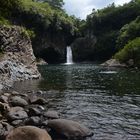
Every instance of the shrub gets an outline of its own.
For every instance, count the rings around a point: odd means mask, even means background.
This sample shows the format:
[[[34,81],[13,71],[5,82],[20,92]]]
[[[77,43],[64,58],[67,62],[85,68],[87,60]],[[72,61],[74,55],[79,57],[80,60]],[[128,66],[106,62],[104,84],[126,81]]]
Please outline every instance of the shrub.
[[[127,44],[125,45],[123,49],[118,52],[115,56],[115,58],[121,62],[125,63],[131,59],[134,61],[134,66],[140,67],[140,37],[137,37],[137,38],[131,41]]]
[[[10,25],[12,23],[8,22],[10,21],[0,16],[0,25]]]
[[[140,17],[139,15],[136,19],[128,24],[124,25],[121,29],[119,33],[119,35],[116,42],[117,42],[117,47],[118,49],[122,49],[124,46],[124,45],[128,43],[128,41],[135,39],[135,38],[140,36]]]

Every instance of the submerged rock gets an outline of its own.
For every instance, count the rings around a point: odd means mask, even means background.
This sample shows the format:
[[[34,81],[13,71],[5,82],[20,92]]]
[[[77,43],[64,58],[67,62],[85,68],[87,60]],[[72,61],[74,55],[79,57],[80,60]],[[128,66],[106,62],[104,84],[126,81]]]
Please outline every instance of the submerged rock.
[[[51,138],[47,132],[46,131],[36,127],[32,126],[22,126],[24,127],[19,127],[10,132],[6,138],[6,140],[51,140]]]
[[[53,131],[57,133],[58,135],[62,135],[68,138],[69,139],[81,139],[87,137],[94,135],[93,134],[89,129],[82,125],[77,122],[69,120],[63,119],[53,119],[55,120],[50,120],[48,121],[48,125],[46,125],[52,129],[52,131]]]

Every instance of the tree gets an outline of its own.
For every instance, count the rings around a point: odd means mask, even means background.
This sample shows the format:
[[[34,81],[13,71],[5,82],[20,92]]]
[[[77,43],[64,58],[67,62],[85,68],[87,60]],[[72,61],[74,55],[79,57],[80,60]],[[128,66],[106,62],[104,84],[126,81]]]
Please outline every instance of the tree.
[[[130,60],[133,60],[134,65],[133,63],[133,65],[137,67],[140,67],[140,37],[136,37],[138,38],[133,39],[135,40],[129,41],[129,43],[124,46],[124,48],[117,53],[115,54],[114,58],[120,61],[121,62],[126,63]]]
[[[61,9],[64,4],[63,0],[35,0],[33,1],[40,2],[46,2],[50,4],[50,6]]]
[[[121,29],[118,36],[116,43],[117,43],[117,48],[118,50],[123,48],[129,41],[135,39],[135,38],[140,36],[140,16],[137,17],[137,18],[128,24],[124,25]]]

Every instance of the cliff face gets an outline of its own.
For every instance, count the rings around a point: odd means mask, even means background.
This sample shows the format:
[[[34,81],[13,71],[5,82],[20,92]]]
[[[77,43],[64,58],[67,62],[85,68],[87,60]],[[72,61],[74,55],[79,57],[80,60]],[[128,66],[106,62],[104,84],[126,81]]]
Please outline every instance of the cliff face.
[[[53,37],[53,42],[48,36],[47,40],[46,37],[44,40],[42,36],[42,39],[36,39],[33,43],[33,48],[36,56],[40,58],[43,58],[46,62],[50,64],[59,63],[64,63],[65,61],[66,49],[66,45],[67,47],[65,40],[61,40],[63,39],[61,37],[63,36],[58,35],[60,36]]]
[[[95,43],[97,42],[96,37],[93,36],[91,37],[86,36],[86,37],[77,38],[72,44],[71,47],[72,45],[73,54],[73,58],[75,62],[86,61],[91,61],[93,56],[92,53],[94,50]]]
[[[40,75],[37,69],[36,63],[35,61],[35,57],[33,53],[31,42],[29,37],[27,33],[23,28],[16,26],[0,26],[0,69],[0,89],[6,88],[12,86],[13,81],[16,81],[30,79],[36,79],[40,77]]]

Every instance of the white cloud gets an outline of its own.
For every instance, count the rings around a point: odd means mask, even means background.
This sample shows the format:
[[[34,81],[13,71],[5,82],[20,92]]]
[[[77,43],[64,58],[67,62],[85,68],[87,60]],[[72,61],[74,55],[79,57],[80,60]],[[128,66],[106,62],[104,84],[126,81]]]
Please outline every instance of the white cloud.
[[[130,0],[115,0],[115,4],[118,5],[122,5],[122,4],[130,2]]]
[[[102,8],[114,2],[115,2],[116,5],[123,5],[121,4],[126,3],[130,1],[131,0],[64,0],[65,4],[64,7],[69,14],[71,15],[75,15],[77,17],[81,17],[79,18],[85,19],[87,15],[91,13],[93,8],[98,9]]]
[[[64,7],[69,14],[76,15],[78,17],[83,17],[86,15],[84,14],[89,14],[91,12],[92,8],[90,5],[90,0],[82,0],[84,1],[78,0],[64,0],[65,4]]]

